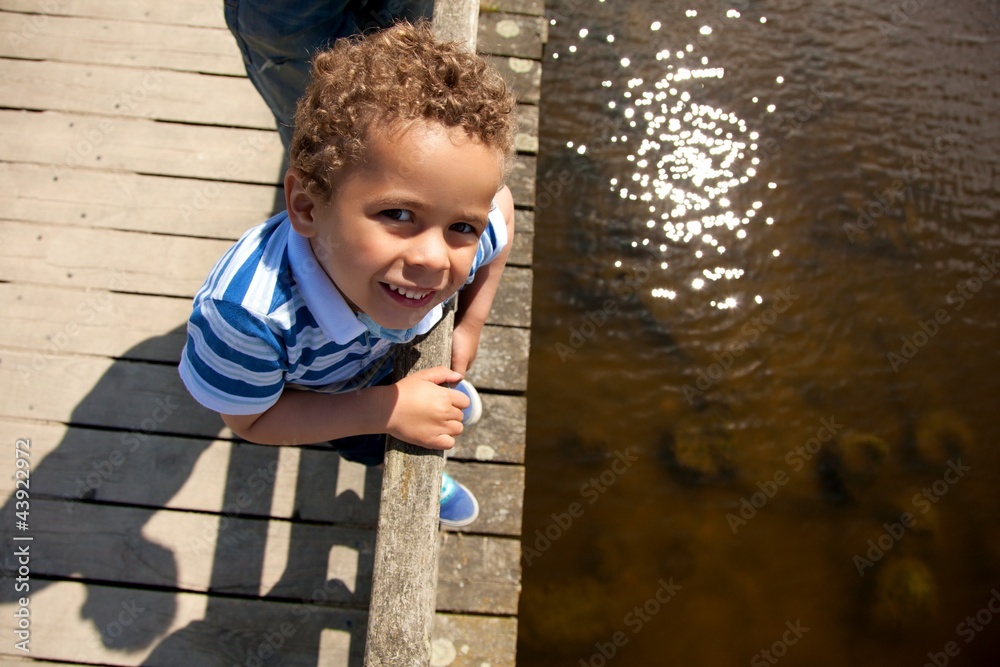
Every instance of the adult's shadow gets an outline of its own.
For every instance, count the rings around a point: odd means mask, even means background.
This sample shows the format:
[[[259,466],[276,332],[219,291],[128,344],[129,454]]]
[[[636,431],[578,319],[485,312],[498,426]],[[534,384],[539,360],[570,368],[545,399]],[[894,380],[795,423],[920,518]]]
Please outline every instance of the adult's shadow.
[[[114,653],[153,649],[145,665],[318,664],[323,630],[347,632],[350,664],[361,665],[372,565],[380,476],[350,468],[332,451],[317,447],[297,447],[298,470],[292,491],[286,461],[279,467],[279,449],[226,439],[221,419],[189,397],[175,369],[186,334],[184,325],[134,346],[113,362],[73,411],[63,438],[31,471],[31,596],[61,580],[79,582],[87,593],[80,615],[100,637],[103,650]],[[0,534],[11,545],[18,507],[14,495],[4,503]],[[7,581],[0,590],[0,601],[11,602],[24,595]],[[13,580],[19,563],[9,552],[4,561],[5,576]],[[344,471],[354,478],[352,488],[336,493]],[[66,652],[85,659],[70,646]],[[44,444],[35,439],[35,452]]]

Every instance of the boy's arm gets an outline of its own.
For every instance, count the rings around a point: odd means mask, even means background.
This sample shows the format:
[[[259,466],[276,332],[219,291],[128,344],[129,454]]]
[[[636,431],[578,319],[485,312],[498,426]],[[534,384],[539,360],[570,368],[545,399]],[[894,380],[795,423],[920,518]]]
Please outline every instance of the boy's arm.
[[[508,242],[495,259],[478,270],[473,281],[460,292],[455,325],[452,338],[452,369],[464,376],[474,360],[477,352],[480,336],[494,299],[513,242],[514,230],[514,209],[513,200],[509,189],[505,185],[498,193],[495,200],[503,216],[507,229]]]
[[[414,373],[392,385],[371,387],[339,394],[326,394],[308,391],[285,390],[276,403],[263,413],[251,415],[222,415],[223,421],[241,438],[258,444],[295,445],[317,443],[355,435],[374,433],[387,433],[403,441],[431,449],[451,449],[455,443],[455,437],[462,432],[462,411],[470,401],[464,394],[440,385],[457,382],[460,378],[459,374],[442,366]]]

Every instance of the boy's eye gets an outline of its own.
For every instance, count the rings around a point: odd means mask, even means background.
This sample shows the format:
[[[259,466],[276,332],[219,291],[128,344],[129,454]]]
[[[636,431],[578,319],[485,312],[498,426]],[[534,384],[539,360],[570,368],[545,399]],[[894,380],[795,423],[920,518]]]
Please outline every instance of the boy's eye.
[[[412,220],[412,215],[410,211],[403,209],[389,209],[382,211],[382,215],[394,220],[404,221],[408,221]]]
[[[469,223],[463,222],[455,223],[451,226],[451,229],[460,233],[465,234],[472,234],[478,236],[479,233],[476,227]]]

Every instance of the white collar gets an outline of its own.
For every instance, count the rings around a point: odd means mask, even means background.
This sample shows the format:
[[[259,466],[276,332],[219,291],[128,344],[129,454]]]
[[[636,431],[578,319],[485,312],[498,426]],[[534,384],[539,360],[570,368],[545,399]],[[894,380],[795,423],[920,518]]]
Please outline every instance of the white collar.
[[[362,323],[319,263],[314,254],[308,238],[299,235],[288,220],[289,227],[288,240],[288,256],[291,270],[300,292],[307,306],[326,336],[338,344],[347,344],[367,331],[366,326]]]

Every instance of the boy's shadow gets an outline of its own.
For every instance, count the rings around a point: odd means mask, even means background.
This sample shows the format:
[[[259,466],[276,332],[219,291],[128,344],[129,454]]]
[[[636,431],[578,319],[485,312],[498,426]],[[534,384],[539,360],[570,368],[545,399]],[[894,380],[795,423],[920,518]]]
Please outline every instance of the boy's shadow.
[[[56,448],[31,469],[32,596],[60,579],[83,582],[87,596],[81,612],[108,651],[136,651],[157,645],[145,663],[151,665],[318,664],[321,635],[325,629],[347,632],[332,640],[349,653],[348,665],[362,665],[380,480],[376,469],[364,473],[363,498],[354,490],[335,492],[344,465],[334,452],[317,447],[299,448],[298,474],[294,486],[294,500],[280,497],[287,516],[268,521],[276,496],[276,479],[289,475],[278,467],[279,448],[214,441],[223,427],[220,418],[191,400],[175,370],[186,327],[141,342],[118,358],[73,411],[67,432]],[[164,510],[190,478],[200,458],[212,451],[214,463],[229,448],[220,515],[220,507],[185,507],[183,499]],[[265,556],[269,533],[287,536],[287,563],[276,584],[266,583]],[[17,501],[12,495],[3,506],[3,539],[12,545]],[[172,526],[166,546],[147,537],[153,518]],[[11,603],[23,595],[7,580],[0,591],[0,602]],[[3,561],[4,578],[14,580],[17,562],[8,554]],[[179,572],[180,559],[189,570],[193,561],[211,573]],[[199,587],[190,582],[208,580],[209,597],[202,599]],[[184,623],[184,615],[192,620],[184,627],[161,639],[170,627]],[[272,545],[268,558],[282,552],[281,545]],[[346,562],[350,571],[342,575],[337,566]],[[131,406],[115,416],[117,406]],[[204,615],[184,610],[203,609]]]

